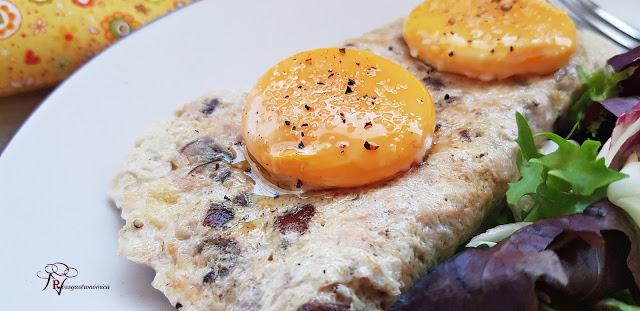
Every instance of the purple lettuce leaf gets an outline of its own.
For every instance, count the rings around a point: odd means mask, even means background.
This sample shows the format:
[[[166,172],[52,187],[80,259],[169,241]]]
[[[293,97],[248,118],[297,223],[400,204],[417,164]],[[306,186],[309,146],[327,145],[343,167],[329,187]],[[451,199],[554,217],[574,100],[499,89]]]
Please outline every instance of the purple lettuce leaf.
[[[640,95],[640,68],[636,68],[630,76],[625,79],[617,83],[621,88],[619,96],[636,96]]]
[[[597,102],[602,108],[607,110],[617,117],[618,117],[625,113],[629,113],[633,111],[633,107],[640,103],[640,97],[622,97],[618,98],[614,98],[601,101]]]
[[[594,139],[604,143],[611,135],[615,122],[615,118],[626,112],[634,105],[633,98],[640,98],[640,46],[625,53],[614,56],[606,62],[616,71],[608,74],[600,70],[587,76],[582,72],[582,81],[585,87],[584,93],[570,108],[567,117],[561,119],[556,125],[556,129],[562,136],[571,133],[571,138],[580,142],[590,139]],[[576,122],[580,123],[576,130],[572,132],[573,126]]]
[[[618,72],[628,68],[632,66],[640,66],[640,46],[629,51],[615,56],[609,59],[607,62],[616,72]]]
[[[520,230],[490,249],[470,249],[438,265],[419,280],[391,307],[389,311],[408,310],[538,310],[541,303],[538,298],[540,293],[549,299],[551,304],[591,300],[629,288],[637,301],[640,297],[640,234],[626,213],[619,208],[606,201],[589,208],[583,213],[540,220]]]
[[[640,102],[633,107],[631,112],[622,114],[617,120],[609,141],[604,144],[600,153],[602,155],[604,155],[606,165],[610,168],[615,169],[620,169],[622,165],[623,160],[632,153],[640,151]]]
[[[580,123],[580,127],[574,132],[571,138],[581,142],[588,139],[597,140],[604,144],[610,138],[618,117],[625,113],[631,112],[633,107],[640,102],[640,97],[619,97],[593,102],[588,106],[584,114],[584,117]]]

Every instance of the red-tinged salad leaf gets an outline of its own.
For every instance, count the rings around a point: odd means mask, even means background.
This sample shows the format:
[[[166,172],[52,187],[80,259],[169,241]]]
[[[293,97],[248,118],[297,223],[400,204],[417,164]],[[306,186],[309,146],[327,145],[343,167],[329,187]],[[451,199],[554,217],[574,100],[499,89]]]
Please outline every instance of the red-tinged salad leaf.
[[[603,143],[610,138],[611,134],[616,123],[617,118],[621,115],[632,111],[632,107],[640,102],[640,97],[618,97],[595,102],[589,105],[586,110],[583,118],[578,129],[572,134],[571,139],[581,142],[587,139],[597,140]]]
[[[580,142],[590,138],[603,142],[607,140],[615,123],[615,119],[623,113],[628,112],[630,107],[637,103],[638,96],[640,96],[640,47],[613,57],[607,61],[615,72],[607,73],[598,70],[587,77],[581,67],[577,69],[584,86],[584,92],[580,97],[569,109],[568,116],[560,121],[557,125],[557,132],[565,136],[569,134],[575,124],[580,124],[576,131],[571,132],[571,138]],[[618,100],[605,101],[609,99],[617,99]]]
[[[557,150],[544,156],[537,151],[531,130],[522,114],[516,113],[516,120],[518,127],[518,136],[516,140],[520,147],[517,158],[517,165],[523,177],[518,182],[510,183],[507,193],[507,202],[512,206],[516,205],[521,198],[528,196],[533,199],[534,205],[523,221],[533,221],[543,218],[580,213],[590,204],[606,197],[606,186],[610,183],[628,176],[610,169],[605,166],[604,159],[597,159],[598,149],[601,143],[587,139],[580,147],[552,133],[542,133],[537,135],[547,137],[555,142],[558,146]],[[520,221],[522,217],[519,211],[513,214]]]
[[[615,56],[609,59],[607,62],[616,72],[619,72],[633,66],[635,67],[640,66],[640,46],[621,54]]]
[[[567,302],[592,301],[628,288],[636,300],[640,299],[640,234],[628,216],[620,209],[606,202],[587,208],[584,213],[541,220],[519,230],[490,249],[469,249],[442,263],[431,270],[410,288],[389,310],[393,311],[408,310],[538,310],[541,304],[555,305]]]
[[[585,112],[585,117],[582,121],[588,124],[595,121],[599,111],[605,110],[609,112],[617,118],[623,114],[626,113],[632,112],[634,106],[640,103],[640,97],[621,97],[615,98],[608,99],[601,101],[595,102],[591,105],[588,108]]]
[[[634,69],[633,73],[627,78],[618,82],[621,88],[619,96],[635,96],[640,95],[640,47],[635,48],[622,54],[610,58],[607,63],[617,72],[621,72],[628,69]]]
[[[618,119],[615,127],[611,135],[611,139],[604,145],[600,153],[604,157],[606,165],[613,169],[619,169],[623,165],[622,161],[632,153],[640,151],[640,103],[639,103],[633,107],[631,112],[621,115]]]

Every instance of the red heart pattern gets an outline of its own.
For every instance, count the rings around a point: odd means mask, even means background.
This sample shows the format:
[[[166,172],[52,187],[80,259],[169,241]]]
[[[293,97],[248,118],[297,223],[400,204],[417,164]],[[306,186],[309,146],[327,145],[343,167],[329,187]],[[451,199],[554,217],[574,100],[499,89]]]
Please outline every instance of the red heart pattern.
[[[27,50],[25,54],[25,63],[28,65],[35,65],[40,63],[41,62],[41,58],[35,54],[36,53],[32,50]]]

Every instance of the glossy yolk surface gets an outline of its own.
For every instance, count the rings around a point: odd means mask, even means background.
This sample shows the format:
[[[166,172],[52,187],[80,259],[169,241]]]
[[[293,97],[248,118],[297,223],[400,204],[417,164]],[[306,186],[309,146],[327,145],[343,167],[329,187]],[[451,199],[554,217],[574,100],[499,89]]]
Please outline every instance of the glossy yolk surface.
[[[379,181],[409,168],[411,164],[421,160],[430,144],[435,125],[435,113],[432,100],[427,90],[421,82],[404,68],[386,59],[369,52],[350,49],[329,48],[302,52],[283,60],[262,76],[249,94],[242,118],[243,135],[248,151],[266,170],[275,175],[292,177],[306,183],[327,187],[352,187]]]
[[[566,13],[544,0],[519,0],[515,1],[495,0],[469,0],[465,1],[443,0],[427,0],[411,12],[404,25],[403,34],[406,42],[414,55],[433,65],[438,69],[484,80],[500,79],[515,75],[550,73],[566,65],[575,50],[576,32],[575,26]]]

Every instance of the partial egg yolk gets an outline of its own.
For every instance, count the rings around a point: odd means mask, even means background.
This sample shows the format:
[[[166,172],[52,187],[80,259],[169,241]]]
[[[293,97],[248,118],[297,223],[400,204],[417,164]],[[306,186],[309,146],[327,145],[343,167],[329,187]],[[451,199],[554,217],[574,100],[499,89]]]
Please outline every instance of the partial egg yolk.
[[[575,50],[576,28],[567,13],[544,0],[519,0],[515,1],[477,0],[458,1],[454,0],[427,0],[411,12],[404,25],[403,36],[412,54],[441,70],[484,80],[500,79],[515,75],[538,74],[548,74],[566,65]]]
[[[302,182],[324,187],[354,187],[382,180],[409,168],[414,163],[421,160],[429,146],[435,125],[435,112],[431,97],[424,85],[406,69],[386,59],[369,52],[351,49],[328,48],[303,52],[284,59],[262,76],[249,94],[242,118],[243,135],[248,151],[270,174],[295,178]]]

